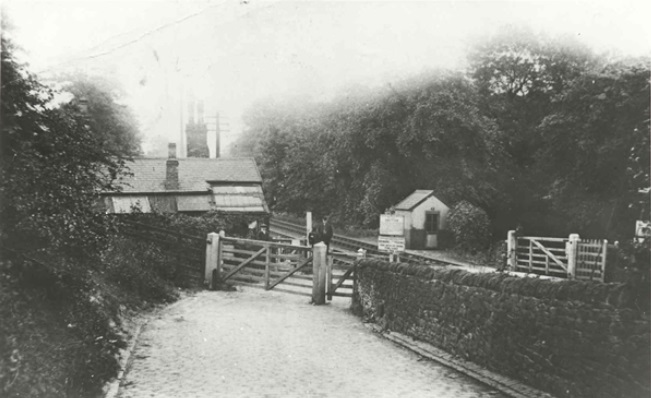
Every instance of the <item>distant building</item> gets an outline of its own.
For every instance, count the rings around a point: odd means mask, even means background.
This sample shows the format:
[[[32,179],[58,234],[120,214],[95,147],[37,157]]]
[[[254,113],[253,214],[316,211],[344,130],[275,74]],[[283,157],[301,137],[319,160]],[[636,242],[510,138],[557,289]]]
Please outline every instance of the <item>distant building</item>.
[[[204,119],[204,106],[203,101],[198,101],[190,100],[188,108],[188,121],[185,127],[185,132],[187,143],[187,157],[204,158],[209,158],[209,149],[207,143],[207,126]]]
[[[394,206],[396,216],[401,214],[404,218],[404,227],[405,245],[407,249],[417,250],[420,249],[432,249],[440,247],[440,231],[445,228],[449,211],[449,207],[434,195],[434,191],[430,190],[417,190]]]
[[[200,214],[213,210],[233,214],[245,214],[263,218],[269,217],[269,210],[263,196],[261,176],[253,158],[194,158],[176,159],[176,144],[169,144],[169,158],[138,158],[128,166],[132,175],[124,178],[117,184],[122,187],[122,192],[106,192],[102,194],[102,204],[106,213],[130,213],[136,205],[142,213],[148,212]]]

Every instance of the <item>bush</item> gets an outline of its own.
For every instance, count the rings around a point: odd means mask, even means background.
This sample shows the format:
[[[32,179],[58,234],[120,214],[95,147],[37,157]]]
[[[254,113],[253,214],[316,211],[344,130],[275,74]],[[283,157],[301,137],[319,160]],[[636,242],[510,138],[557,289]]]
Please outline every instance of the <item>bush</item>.
[[[482,209],[466,201],[461,201],[452,208],[449,214],[448,223],[448,227],[454,235],[457,248],[473,252],[487,249],[490,244],[490,221],[486,212]]]
[[[0,395],[10,397],[86,397],[99,395],[103,384],[117,373],[119,366],[116,356],[119,349],[126,346],[118,334],[117,303],[112,295],[106,294],[103,283],[90,273],[68,272],[66,268],[78,268],[76,264],[69,264],[70,260],[48,252],[49,262],[15,259],[0,261],[0,351]]]
[[[209,233],[224,230],[227,236],[236,237],[245,237],[248,231],[248,224],[252,217],[248,215],[234,215],[217,212],[209,212],[196,216],[181,214],[147,213],[120,214],[114,216],[120,221],[139,223],[162,228],[188,235],[204,237]],[[267,221],[259,217],[261,221]]]
[[[175,261],[168,255],[164,253],[152,243],[140,242],[130,239],[122,239],[116,238],[108,249],[102,254],[102,261],[107,278],[120,288],[134,294],[143,301],[166,302],[174,300],[177,295],[173,287],[183,285],[182,276],[178,269]]]
[[[450,248],[454,246],[455,238],[454,233],[448,229],[444,229],[439,231],[438,236],[438,243],[440,248],[442,249],[446,249]]]

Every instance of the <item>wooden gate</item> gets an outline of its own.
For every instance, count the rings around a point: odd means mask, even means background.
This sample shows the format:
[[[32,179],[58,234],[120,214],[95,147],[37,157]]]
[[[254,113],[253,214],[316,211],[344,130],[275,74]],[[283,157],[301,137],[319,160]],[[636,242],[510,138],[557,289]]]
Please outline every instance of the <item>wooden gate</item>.
[[[516,237],[514,231],[510,231],[508,237],[508,259],[509,267],[512,271],[567,278],[585,280],[604,281],[608,240],[582,240],[574,233],[567,238],[531,237]]]
[[[517,245],[515,249],[515,271],[561,277],[565,277],[568,272],[568,259],[566,251],[566,245],[569,239],[555,238],[527,237],[519,237],[517,240]]]
[[[358,257],[356,254],[334,250],[328,257],[328,264],[326,280],[326,291],[328,300],[332,300],[332,297],[352,297],[354,287],[355,269],[355,262]]]
[[[218,245],[218,258],[221,263],[220,278],[222,282],[230,281],[235,283],[268,290],[274,289],[288,293],[311,296],[312,282],[311,270],[312,256],[311,248],[303,246],[263,241],[225,237],[220,237]],[[282,283],[283,287],[279,287]]]
[[[205,281],[213,287],[219,283],[229,282],[267,290],[275,290],[293,294],[314,297],[315,290],[324,289],[326,297],[329,301],[334,297],[352,297],[354,270],[356,254],[334,251],[325,256],[325,265],[320,259],[318,263],[324,265],[320,272],[325,269],[325,284],[316,284],[313,266],[313,248],[304,245],[234,238],[209,234],[206,255]]]
[[[576,255],[576,268],[575,275],[576,279],[589,280],[594,280],[604,282],[608,242],[607,240],[582,240],[578,243]]]

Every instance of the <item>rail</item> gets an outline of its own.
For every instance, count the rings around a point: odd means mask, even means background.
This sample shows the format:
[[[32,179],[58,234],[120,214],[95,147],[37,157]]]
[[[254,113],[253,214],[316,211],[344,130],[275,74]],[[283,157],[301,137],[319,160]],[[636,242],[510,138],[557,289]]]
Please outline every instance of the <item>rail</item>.
[[[386,258],[388,253],[378,250],[376,245],[365,241],[337,234],[334,234],[331,243],[335,248],[356,252],[359,249],[364,249],[369,257],[379,257]],[[270,225],[273,232],[288,236],[305,236],[305,227],[284,220],[272,219]],[[434,259],[418,254],[403,252],[399,254],[401,260],[408,263],[437,265],[456,266],[457,264],[441,260]]]

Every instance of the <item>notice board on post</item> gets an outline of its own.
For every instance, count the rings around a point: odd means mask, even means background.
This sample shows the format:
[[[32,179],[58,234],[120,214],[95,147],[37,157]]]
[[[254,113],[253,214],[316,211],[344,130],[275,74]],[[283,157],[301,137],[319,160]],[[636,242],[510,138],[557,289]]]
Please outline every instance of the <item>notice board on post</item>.
[[[394,253],[395,252],[405,251],[404,224],[404,216],[391,214],[380,215],[380,235],[378,238],[378,250]]]
[[[405,252],[405,237],[398,237],[378,236],[378,250],[382,251],[391,252]]]
[[[380,216],[380,232],[379,230],[381,236],[404,236],[404,216],[398,215],[392,215],[384,214]]]

